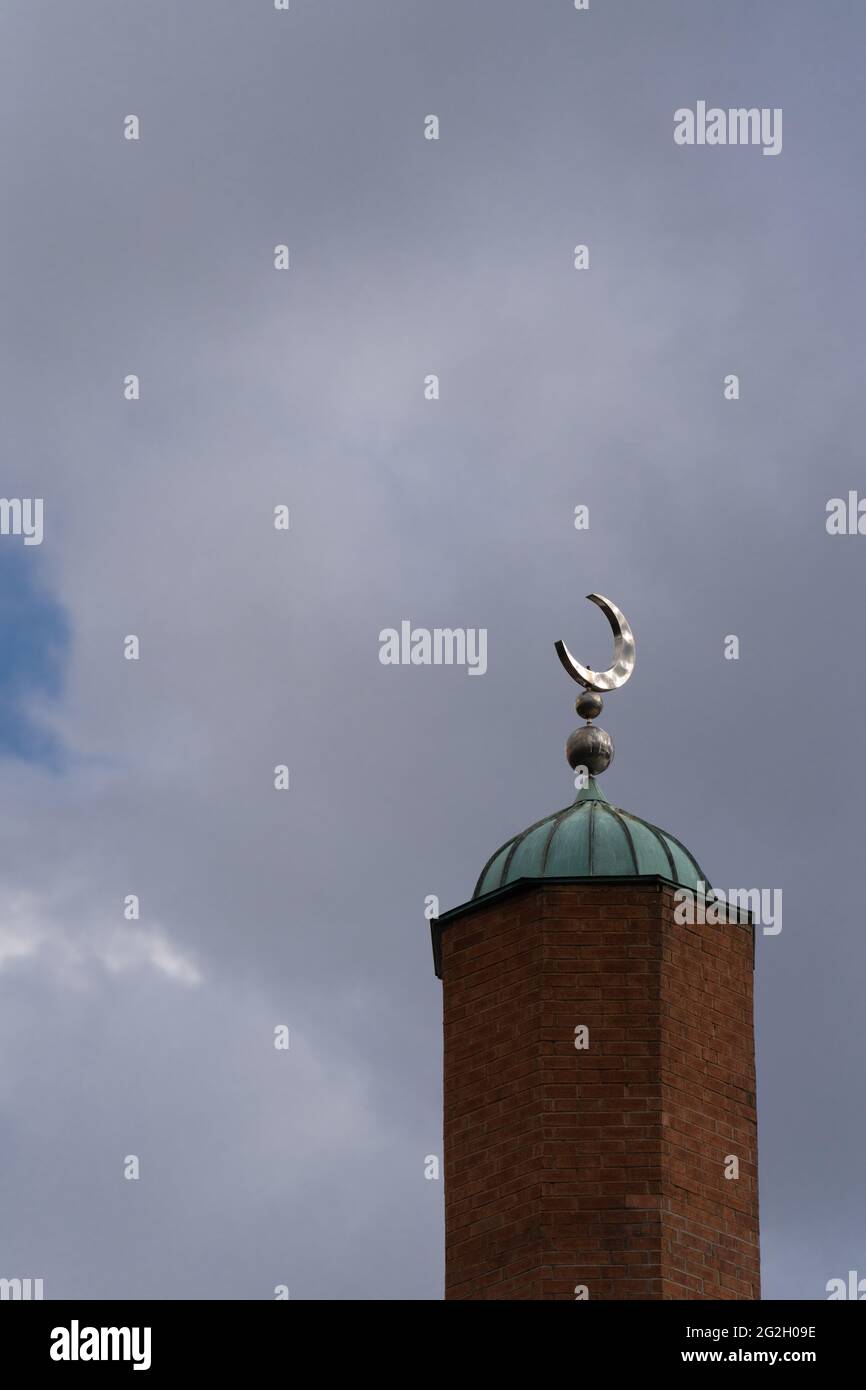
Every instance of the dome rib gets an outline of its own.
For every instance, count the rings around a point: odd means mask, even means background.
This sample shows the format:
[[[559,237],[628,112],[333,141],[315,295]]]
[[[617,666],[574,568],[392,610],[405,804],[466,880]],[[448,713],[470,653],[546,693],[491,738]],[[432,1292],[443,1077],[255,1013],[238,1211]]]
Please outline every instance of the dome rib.
[[[574,809],[574,805],[570,805],[554,815],[552,818],[552,825],[546,841],[542,855],[541,868],[543,876],[546,868],[553,838],[556,831],[566,818]]]
[[[494,863],[502,854],[504,850],[508,850],[505,860],[499,873],[499,881],[490,887],[486,892],[502,886],[507,882],[507,873],[512,859],[517,849],[530,833],[544,825],[548,821],[557,821],[574,807],[570,806],[563,810],[553,813],[541,818],[522,831],[507,840],[494,851],[485,864],[478,878],[474,892],[472,897],[478,896],[480,887],[486,875]]]
[[[484,880],[488,872],[497,859],[507,847],[515,843],[522,836],[516,835],[497,848],[485,864],[478,878],[474,892],[473,897],[479,896],[479,891]],[[500,871],[499,883],[492,886],[497,888],[502,886],[502,876]],[[491,888],[486,891],[492,891]]]
[[[707,888],[711,886],[706,878],[703,870],[694,856],[681,841],[672,835],[667,836],[683,853],[691,863],[696,872],[698,879],[704,883]]]
[[[505,858],[500,874],[500,884],[506,883],[511,863],[518,848],[525,840],[532,828],[524,832],[514,840]]]
[[[675,881],[677,878],[677,874],[674,862],[666,836],[659,831],[654,825],[648,826],[662,847],[671,869],[671,876]]]
[[[641,825],[650,832],[661,847],[670,870],[670,874],[673,881],[678,881],[676,867],[667,842],[668,837],[666,832],[662,832],[658,827],[640,818],[634,817],[630,812],[622,812],[622,814],[630,819],[639,820]]]
[[[642,822],[665,841],[672,842],[680,849],[695,870],[698,878],[709,887],[709,883],[695,857],[679,839],[669,832],[664,831],[650,822]],[[673,865],[673,861],[667,843],[665,847],[668,857]],[[678,881],[676,872],[673,878]]]
[[[541,827],[549,820],[555,821],[564,813],[558,812],[542,818],[531,825],[514,839],[503,865],[500,880],[501,886],[508,881],[508,873],[514,856],[519,846],[527,839],[530,834]]]
[[[629,848],[634,866],[635,874],[639,876],[640,872],[637,853],[634,844],[633,838],[627,824],[628,813],[621,812],[616,808],[611,805],[610,811],[614,818],[621,827],[625,835]],[[670,862],[673,876],[673,864],[669,855],[668,857]]]

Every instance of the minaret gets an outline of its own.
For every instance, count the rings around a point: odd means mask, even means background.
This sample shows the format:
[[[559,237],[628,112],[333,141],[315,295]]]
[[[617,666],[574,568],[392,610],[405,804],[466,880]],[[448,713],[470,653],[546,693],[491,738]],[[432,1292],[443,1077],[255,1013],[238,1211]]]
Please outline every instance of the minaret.
[[[567,740],[567,761],[586,778],[573,804],[536,822],[497,850],[483,870],[472,899],[432,923],[435,968],[444,989],[444,1154],[447,1299],[756,1299],[760,1298],[753,1004],[754,936],[748,914],[731,910],[724,925],[702,924],[706,877],[689,851],[671,835],[607,802],[595,779],[613,759],[613,740],[591,722],[602,712],[601,694],[625,684],[634,666],[634,639],[622,614],[608,599],[590,595],[607,616],[615,634],[615,664],[602,674],[581,666],[562,643],[555,644],[561,661],[583,690],[575,708],[587,722]]]

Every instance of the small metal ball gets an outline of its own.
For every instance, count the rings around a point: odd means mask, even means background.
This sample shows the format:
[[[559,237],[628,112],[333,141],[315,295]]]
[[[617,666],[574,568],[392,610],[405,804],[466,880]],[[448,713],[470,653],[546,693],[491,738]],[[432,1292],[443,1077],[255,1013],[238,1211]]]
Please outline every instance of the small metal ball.
[[[603,699],[599,693],[591,691],[584,691],[576,700],[575,708],[578,715],[588,721],[596,718],[601,714],[603,707]]]
[[[585,765],[590,775],[597,775],[605,771],[612,760],[614,751],[613,740],[607,732],[594,726],[584,726],[571,733],[566,745],[566,757],[572,769]]]

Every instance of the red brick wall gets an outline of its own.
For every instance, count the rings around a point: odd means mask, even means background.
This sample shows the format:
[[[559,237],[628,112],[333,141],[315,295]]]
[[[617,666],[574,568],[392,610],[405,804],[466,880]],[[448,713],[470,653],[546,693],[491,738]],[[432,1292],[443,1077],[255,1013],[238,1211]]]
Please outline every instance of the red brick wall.
[[[576,1285],[586,1285],[590,1299],[759,1298],[752,997],[752,938],[749,926],[685,927],[674,923],[673,890],[657,883],[539,885],[474,909],[444,925],[441,933],[444,1018],[446,1297],[461,1299],[574,1299]],[[733,1153],[740,1160],[739,1180],[725,1179],[725,1158]],[[589,1027],[589,1049],[574,1049],[577,1025]]]
[[[757,1143],[753,1017],[752,929],[734,924],[681,926],[673,922],[673,889],[663,894],[663,956],[661,976],[662,1040],[663,1197],[667,1230],[663,1257],[664,1297],[677,1298],[755,1299],[760,1297],[758,1234]],[[739,1161],[739,1179],[724,1178],[726,1156],[735,1155]]]

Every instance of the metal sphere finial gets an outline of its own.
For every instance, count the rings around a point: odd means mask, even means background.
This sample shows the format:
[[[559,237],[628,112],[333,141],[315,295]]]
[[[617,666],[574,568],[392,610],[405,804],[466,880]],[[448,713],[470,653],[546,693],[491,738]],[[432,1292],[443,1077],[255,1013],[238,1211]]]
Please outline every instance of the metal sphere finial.
[[[585,766],[590,775],[598,775],[606,770],[613,758],[614,750],[613,740],[607,732],[595,726],[588,724],[571,733],[566,745],[566,756],[569,764],[574,771],[581,766]]]
[[[588,722],[596,718],[601,714],[603,707],[602,697],[596,692],[585,691],[576,699],[575,706],[576,713]]]

